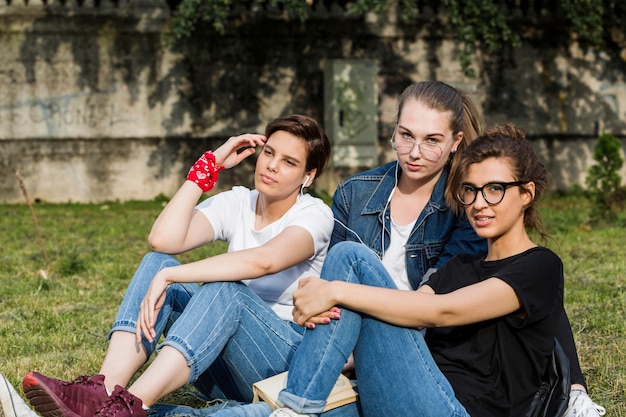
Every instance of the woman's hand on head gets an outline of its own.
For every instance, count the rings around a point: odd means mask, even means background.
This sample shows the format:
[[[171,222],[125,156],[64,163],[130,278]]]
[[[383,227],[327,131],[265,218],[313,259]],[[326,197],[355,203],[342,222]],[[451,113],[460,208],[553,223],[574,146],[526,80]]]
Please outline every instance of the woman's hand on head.
[[[293,313],[294,321],[301,326],[306,326],[309,328],[314,328],[316,324],[328,324],[331,319],[339,318],[339,311],[334,300],[330,282],[316,277],[308,277],[300,280],[298,289],[294,292],[293,297],[294,304]]]
[[[242,135],[230,137],[227,141],[215,150],[213,152],[216,159],[216,164],[227,169],[238,165],[241,161],[254,154],[256,146],[263,146],[267,139],[264,135],[258,134],[242,134]]]

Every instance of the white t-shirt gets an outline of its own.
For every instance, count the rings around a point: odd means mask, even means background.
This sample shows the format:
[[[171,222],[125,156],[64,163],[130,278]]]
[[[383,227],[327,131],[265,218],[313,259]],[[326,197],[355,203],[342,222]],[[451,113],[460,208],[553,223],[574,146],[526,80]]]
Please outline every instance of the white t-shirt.
[[[396,225],[392,219],[391,226],[390,243],[383,256],[382,263],[393,279],[398,289],[405,290],[412,290],[409,282],[406,267],[406,243],[415,223],[415,221],[403,226]]]
[[[300,195],[294,205],[278,220],[260,230],[255,230],[255,211],[259,192],[242,186],[237,186],[228,191],[222,192],[198,204],[195,208],[207,217],[215,232],[215,240],[228,241],[228,252],[258,247],[280,234],[286,227],[299,226],[307,230],[313,239],[315,251],[312,257],[307,260],[280,272],[255,279],[242,280],[283,319],[292,321],[293,300],[292,295],[297,288],[298,279],[310,276],[319,276],[324,259],[327,253],[330,238],[333,228],[333,217],[331,209],[323,201],[308,194]],[[274,256],[282,256],[278,253]]]

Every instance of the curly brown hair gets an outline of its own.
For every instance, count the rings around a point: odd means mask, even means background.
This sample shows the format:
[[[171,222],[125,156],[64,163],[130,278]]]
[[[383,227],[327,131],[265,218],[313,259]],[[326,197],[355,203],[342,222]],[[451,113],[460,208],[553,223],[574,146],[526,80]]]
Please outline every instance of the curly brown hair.
[[[481,162],[489,158],[505,159],[510,162],[515,180],[526,183],[533,182],[535,186],[535,191],[533,202],[526,208],[524,216],[524,224],[528,231],[535,230],[544,241],[549,237],[546,232],[535,208],[534,202],[549,188],[548,171],[527,139],[525,130],[510,123],[503,123],[489,129],[481,136],[472,141],[457,157],[457,166],[450,174],[448,186],[455,191],[453,196],[446,195],[447,202],[459,215],[463,210],[462,206],[456,197],[456,193],[469,169],[470,165]]]

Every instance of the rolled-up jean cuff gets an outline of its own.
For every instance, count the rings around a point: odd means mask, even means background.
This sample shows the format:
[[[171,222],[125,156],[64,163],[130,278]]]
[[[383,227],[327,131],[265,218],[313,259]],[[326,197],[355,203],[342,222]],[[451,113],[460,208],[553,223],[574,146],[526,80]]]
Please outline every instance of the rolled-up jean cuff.
[[[297,396],[284,390],[279,392],[278,401],[297,413],[310,415],[311,416],[318,416],[322,413],[327,402],[326,400],[311,400]]]
[[[106,339],[110,341],[110,340],[113,333],[118,331],[130,333],[135,335],[137,327],[135,322],[125,321],[119,321],[114,323]],[[150,343],[149,341],[142,337],[142,342],[141,342],[148,357],[152,354],[155,348],[154,343]]]
[[[194,383],[199,377],[206,369],[199,369],[198,366],[197,361],[194,360],[194,354],[188,346],[181,343],[174,339],[168,338],[156,348],[159,352],[164,346],[169,346],[179,352],[184,358],[186,362],[190,369],[189,377],[187,383],[188,385]]]

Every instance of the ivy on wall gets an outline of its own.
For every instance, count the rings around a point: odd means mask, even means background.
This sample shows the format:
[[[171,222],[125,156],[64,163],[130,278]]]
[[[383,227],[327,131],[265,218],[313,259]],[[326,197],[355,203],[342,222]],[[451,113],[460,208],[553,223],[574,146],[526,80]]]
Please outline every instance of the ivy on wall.
[[[405,22],[419,18],[421,9],[429,8],[437,10],[443,25],[449,27],[454,40],[460,45],[459,64],[466,75],[475,76],[471,60],[473,53],[480,49],[489,54],[498,54],[506,48],[515,47],[520,44],[521,28],[514,25],[515,13],[521,5],[539,15],[547,10],[555,16],[559,25],[569,36],[585,46],[607,50],[626,50],[626,0],[558,0],[554,1],[534,0],[523,2],[516,0],[362,0],[219,0],[172,0],[176,4],[170,27],[166,34],[166,42],[171,45],[193,35],[198,24],[202,22],[209,24],[216,32],[223,32],[228,25],[229,19],[245,11],[269,8],[280,10],[288,17],[304,21],[309,17],[311,9],[319,3],[339,5],[346,14],[357,16],[370,12],[385,13],[391,4],[396,4]]]

